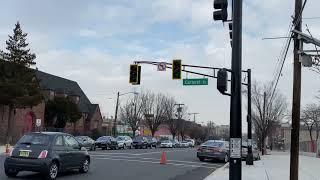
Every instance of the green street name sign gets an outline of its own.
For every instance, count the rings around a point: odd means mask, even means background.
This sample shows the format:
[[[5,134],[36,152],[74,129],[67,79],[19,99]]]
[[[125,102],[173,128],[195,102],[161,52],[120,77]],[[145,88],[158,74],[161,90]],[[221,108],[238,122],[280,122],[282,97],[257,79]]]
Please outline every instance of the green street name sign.
[[[201,78],[199,79],[183,79],[183,85],[185,86],[200,85],[208,85],[208,78]]]

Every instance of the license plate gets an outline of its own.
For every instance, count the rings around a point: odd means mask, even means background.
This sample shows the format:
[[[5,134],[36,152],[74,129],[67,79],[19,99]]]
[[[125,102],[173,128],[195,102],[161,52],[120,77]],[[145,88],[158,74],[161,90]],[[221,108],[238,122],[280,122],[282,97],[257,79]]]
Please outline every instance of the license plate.
[[[211,152],[211,151],[207,149],[207,150],[204,151],[206,152]]]
[[[27,151],[20,151],[19,154],[19,156],[24,157],[29,157],[29,153],[31,152]]]

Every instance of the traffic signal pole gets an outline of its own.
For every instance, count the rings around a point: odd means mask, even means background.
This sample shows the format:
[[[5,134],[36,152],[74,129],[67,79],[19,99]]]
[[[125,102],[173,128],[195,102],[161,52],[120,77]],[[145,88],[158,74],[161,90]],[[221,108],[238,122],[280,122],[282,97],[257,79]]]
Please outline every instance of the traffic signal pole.
[[[233,1],[233,27],[232,51],[231,76],[231,91],[230,114],[230,148],[229,171],[229,180],[241,180],[241,155],[242,135],[241,96],[241,83],[242,61],[242,0]]]

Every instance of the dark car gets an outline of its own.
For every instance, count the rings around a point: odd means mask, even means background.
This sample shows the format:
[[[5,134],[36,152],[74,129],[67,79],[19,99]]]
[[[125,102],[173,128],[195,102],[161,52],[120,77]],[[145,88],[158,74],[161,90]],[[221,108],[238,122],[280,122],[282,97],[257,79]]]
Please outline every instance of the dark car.
[[[147,138],[146,136],[148,143],[148,147],[152,148],[154,148],[152,147],[157,148],[157,144],[158,142],[156,138],[148,136]]]
[[[140,148],[140,149],[142,148],[146,149],[148,146],[148,141],[146,137],[140,136],[138,136],[133,139],[133,143],[132,144],[135,149]]]
[[[77,136],[75,137],[77,141],[81,144],[81,146],[86,148],[87,149],[92,150],[90,151],[95,151],[96,149],[95,145],[95,141],[89,137],[87,136]]]
[[[120,148],[118,146],[117,140],[113,137],[111,136],[102,136],[98,138],[95,143],[96,145],[96,147],[101,148],[104,150],[107,149],[116,149]]]
[[[229,142],[225,141],[215,140],[209,140],[202,144],[201,144],[197,151],[197,157],[198,157],[200,161],[204,161],[206,159],[215,159],[220,160],[226,162],[228,162],[229,158]]]
[[[12,149],[9,155],[5,160],[4,164],[4,168],[5,174],[9,177],[14,177],[21,171],[28,171],[39,172],[47,179],[52,180],[56,178],[58,173],[64,171],[70,170],[79,169],[80,172],[84,173],[88,172],[90,163],[90,157],[86,149],[82,148],[76,139],[71,135],[65,133],[53,132],[41,132],[39,133],[30,133],[23,136],[16,144]]]

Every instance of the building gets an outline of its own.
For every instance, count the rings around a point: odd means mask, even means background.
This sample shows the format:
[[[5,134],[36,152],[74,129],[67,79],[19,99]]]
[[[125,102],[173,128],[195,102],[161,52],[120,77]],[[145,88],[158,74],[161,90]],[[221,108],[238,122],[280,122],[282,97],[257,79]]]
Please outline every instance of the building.
[[[44,98],[42,102],[39,105],[32,107],[20,109],[15,109],[13,115],[12,121],[8,121],[9,117],[9,111],[8,107],[0,105],[0,142],[5,142],[8,131],[8,127],[14,127],[11,132],[13,136],[9,137],[9,142],[14,142],[18,140],[23,134],[37,130],[36,129],[36,119],[41,120],[41,124],[38,130],[46,130],[51,128],[49,127],[45,127],[45,103],[47,100],[51,100],[57,97],[64,97],[69,98],[75,102],[78,106],[83,116],[77,122],[75,126],[75,133],[73,124],[67,123],[67,124],[64,130],[66,132],[80,134],[89,134],[93,129],[101,130],[102,122],[102,118],[99,106],[98,104],[92,104],[80,87],[77,82],[53,75],[41,71],[37,71],[36,74]],[[8,126],[8,122],[10,122],[12,126]]]

